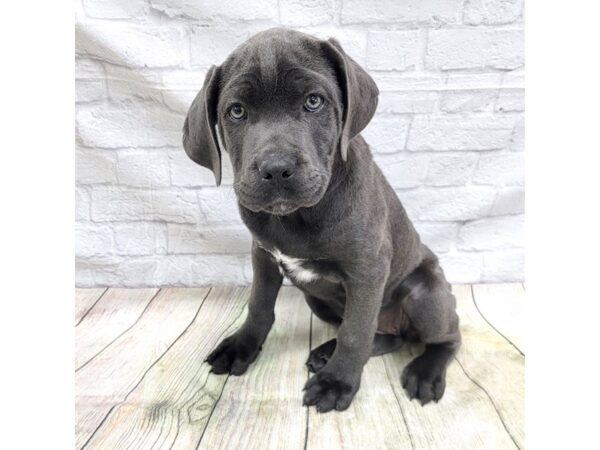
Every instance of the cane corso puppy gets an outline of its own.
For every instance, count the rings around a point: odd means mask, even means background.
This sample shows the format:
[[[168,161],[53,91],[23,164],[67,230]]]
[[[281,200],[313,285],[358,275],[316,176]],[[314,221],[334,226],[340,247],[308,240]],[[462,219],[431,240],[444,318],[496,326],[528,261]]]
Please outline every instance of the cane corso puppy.
[[[321,412],[347,409],[359,388],[363,367],[371,355],[379,355],[399,349],[403,342],[413,340],[426,344],[424,352],[405,367],[400,379],[410,398],[418,398],[422,404],[439,400],[444,393],[446,370],[460,344],[459,322],[455,309],[455,299],[433,252],[422,243],[397,196],[374,161],[368,145],[359,134],[373,117],[378,101],[378,89],[373,79],[346,53],[336,39],[323,40],[298,32],[279,28],[260,32],[236,49],[221,66],[213,66],[208,72],[203,86],[190,107],[183,129],[183,145],[188,156],[195,162],[213,171],[218,186],[221,179],[221,158],[225,152],[232,162],[235,190],[242,219],[253,235],[252,258],[254,275],[247,319],[239,331],[223,340],[207,359],[214,373],[242,375],[257,357],[274,321],[274,304],[284,276],[302,291],[310,308],[318,318],[339,326],[336,338],[312,349],[306,365],[315,374],[304,387],[304,405],[313,405]]]

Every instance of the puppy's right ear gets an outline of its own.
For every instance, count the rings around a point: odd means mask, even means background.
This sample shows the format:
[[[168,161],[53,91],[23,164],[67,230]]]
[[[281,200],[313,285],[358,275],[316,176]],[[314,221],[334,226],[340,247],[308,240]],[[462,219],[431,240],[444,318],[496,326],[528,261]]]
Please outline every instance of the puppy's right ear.
[[[345,52],[339,42],[335,38],[331,38],[323,42],[325,54],[330,58],[336,72],[342,93],[344,110],[342,120],[342,129],[339,146],[342,158],[345,162],[350,141],[365,128],[375,113],[377,107],[379,91],[375,82],[368,73]]]
[[[214,174],[217,186],[221,184],[221,152],[217,135],[217,105],[219,97],[220,68],[212,65],[207,74],[202,88],[193,101],[189,109],[183,128],[183,146],[189,158],[198,164],[210,169]]]

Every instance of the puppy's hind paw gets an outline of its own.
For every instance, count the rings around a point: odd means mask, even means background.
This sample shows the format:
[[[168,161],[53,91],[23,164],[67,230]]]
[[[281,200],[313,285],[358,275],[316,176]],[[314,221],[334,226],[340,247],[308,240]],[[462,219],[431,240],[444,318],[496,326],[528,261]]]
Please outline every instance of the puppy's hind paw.
[[[411,400],[415,398],[419,400],[422,406],[432,401],[438,402],[444,393],[446,384],[445,379],[445,367],[440,367],[436,365],[430,364],[425,360],[417,358],[404,368],[401,379],[402,385]]]
[[[336,345],[336,339],[332,339],[317,347],[310,352],[306,365],[310,372],[315,373],[321,370],[327,363],[331,357],[335,349]]]

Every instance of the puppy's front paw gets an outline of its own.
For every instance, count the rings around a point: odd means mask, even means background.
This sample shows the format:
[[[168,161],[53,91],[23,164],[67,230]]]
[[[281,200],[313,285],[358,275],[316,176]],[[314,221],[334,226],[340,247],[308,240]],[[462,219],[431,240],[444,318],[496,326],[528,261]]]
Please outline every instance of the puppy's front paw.
[[[262,347],[257,343],[255,339],[235,334],[226,338],[220,343],[216,349],[209,354],[205,361],[212,365],[211,372],[218,374],[229,373],[233,375],[240,375],[246,372],[249,366],[256,358]]]
[[[348,408],[360,385],[360,379],[357,381],[352,381],[323,370],[314,375],[306,384],[304,388],[305,393],[302,403],[306,406],[315,406],[318,412],[327,412],[335,408],[336,410],[341,411]]]
[[[416,398],[424,405],[433,400],[436,402],[443,396],[446,384],[445,379],[446,374],[445,367],[423,357],[418,357],[406,366],[402,374],[401,380],[403,386],[411,400]]]

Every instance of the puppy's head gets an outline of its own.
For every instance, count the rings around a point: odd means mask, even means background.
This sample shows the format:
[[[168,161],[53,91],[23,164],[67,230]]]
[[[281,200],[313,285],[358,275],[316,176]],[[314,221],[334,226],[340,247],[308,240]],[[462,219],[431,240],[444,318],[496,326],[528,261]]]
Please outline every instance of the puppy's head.
[[[303,207],[312,207],[320,201],[328,187],[335,158],[345,160],[349,141],[367,125],[376,110],[378,91],[373,79],[343,51],[339,43],[332,39],[324,41],[302,33],[284,29],[272,29],[258,34],[236,49],[221,66],[214,66],[208,71],[203,87],[191,105],[183,128],[183,144],[186,152],[193,161],[212,170],[219,186],[221,178],[221,159],[223,150],[229,154],[234,172],[234,188],[241,205],[253,211],[284,215]]]

